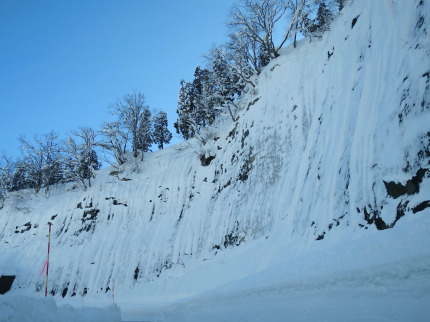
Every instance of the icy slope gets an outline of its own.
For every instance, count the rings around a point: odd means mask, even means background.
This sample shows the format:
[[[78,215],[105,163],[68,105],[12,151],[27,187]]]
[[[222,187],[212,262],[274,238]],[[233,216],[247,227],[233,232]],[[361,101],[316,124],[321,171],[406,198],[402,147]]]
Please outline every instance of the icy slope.
[[[430,82],[429,1],[356,1],[345,8],[322,40],[305,40],[295,49],[288,48],[264,70],[258,81],[257,92],[244,99],[237,123],[226,119],[219,122],[216,129],[204,134],[207,142],[203,147],[197,139],[182,143],[159,152],[145,155],[144,162],[131,162],[117,171],[113,169],[102,170],[89,191],[73,190],[71,186],[60,187],[47,199],[24,192],[9,200],[0,213],[0,266],[2,270],[14,270],[17,275],[13,292],[33,293],[43,291],[44,278],[39,275],[46,257],[47,221],[53,222],[49,290],[58,297],[86,294],[108,298],[114,284],[116,290],[144,289],[148,282],[164,280],[191,272],[197,267],[257,240],[282,235],[286,244],[290,239],[305,245],[303,252],[334,236],[348,243],[353,235],[362,238],[378,229],[394,229],[409,216],[430,215],[429,143],[430,137]],[[205,283],[193,289],[177,287],[173,297],[189,296],[242,278],[271,266],[277,255],[273,254],[256,264],[253,258],[244,261],[241,268],[222,278],[206,279]],[[287,244],[284,250],[287,256],[291,250]]]

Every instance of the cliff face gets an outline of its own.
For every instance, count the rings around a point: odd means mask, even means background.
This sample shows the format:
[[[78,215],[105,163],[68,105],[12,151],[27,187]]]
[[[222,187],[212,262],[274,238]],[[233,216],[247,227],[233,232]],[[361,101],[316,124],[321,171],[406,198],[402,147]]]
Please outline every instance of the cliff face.
[[[287,48],[279,58],[271,62],[260,75],[257,88],[243,99],[236,123],[227,117],[202,134],[207,142],[204,146],[197,140],[191,140],[145,156],[144,162],[132,161],[119,169],[102,169],[88,191],[75,190],[72,186],[57,187],[48,199],[23,191],[8,200],[0,213],[0,267],[15,270],[17,278],[13,287],[36,293],[43,289],[44,281],[39,275],[46,257],[47,221],[52,222],[50,284],[52,294],[67,296],[110,291],[114,279],[117,288],[129,289],[163,277],[166,272],[174,272],[218,256],[255,240],[281,234],[309,245],[341,233],[344,238],[365,235],[373,230],[394,229],[406,217],[430,212],[430,78],[429,1],[351,1],[321,40],[303,40],[296,49]]]

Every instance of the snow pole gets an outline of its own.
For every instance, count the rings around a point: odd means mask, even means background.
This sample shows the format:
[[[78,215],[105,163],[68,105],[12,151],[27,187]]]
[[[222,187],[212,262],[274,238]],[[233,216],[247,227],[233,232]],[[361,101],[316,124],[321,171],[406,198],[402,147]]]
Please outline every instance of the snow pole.
[[[48,252],[46,264],[46,273],[45,290],[45,297],[47,296],[48,292],[48,284],[49,268],[49,264],[50,246],[50,238],[52,222],[48,222],[49,227],[48,238]]]

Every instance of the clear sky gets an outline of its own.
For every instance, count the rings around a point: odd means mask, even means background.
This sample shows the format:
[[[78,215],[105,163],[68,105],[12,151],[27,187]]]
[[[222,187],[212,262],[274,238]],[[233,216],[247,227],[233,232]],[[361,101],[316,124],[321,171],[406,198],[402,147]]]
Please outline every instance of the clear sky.
[[[0,151],[20,156],[18,137],[23,134],[30,138],[37,134],[43,134],[53,130],[63,137],[69,132],[82,126],[90,126],[98,130],[103,121],[112,120],[107,107],[125,94],[137,90],[144,93],[151,108],[165,110],[168,114],[170,126],[176,119],[176,108],[180,79],[191,81],[196,66],[204,64],[204,56],[214,43],[225,42],[227,30],[225,26],[231,6],[237,1],[231,0],[0,0]]]

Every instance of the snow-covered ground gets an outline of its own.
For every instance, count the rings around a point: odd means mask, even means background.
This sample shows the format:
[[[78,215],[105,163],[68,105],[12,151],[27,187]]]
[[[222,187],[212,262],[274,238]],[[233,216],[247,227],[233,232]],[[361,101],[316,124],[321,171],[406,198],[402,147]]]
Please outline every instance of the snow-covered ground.
[[[375,229],[370,232],[353,236],[347,233],[334,234],[320,243],[304,244],[300,239],[292,240],[278,231],[276,237],[255,241],[188,269],[181,275],[171,276],[118,296],[118,302],[122,309],[124,320],[131,320],[166,321],[427,321],[430,314],[430,250],[428,246],[430,218],[427,214],[405,219],[396,229],[380,232]]]
[[[212,130],[203,134],[207,143],[191,140],[145,156],[144,162],[132,161],[118,169],[102,169],[87,192],[68,185],[54,188],[49,198],[26,191],[17,192],[0,211],[0,272],[13,272],[17,277],[10,293],[0,297],[0,312],[16,303],[16,295],[40,297],[44,289],[44,277],[39,275],[46,258],[47,222],[52,221],[50,276],[49,291],[59,306],[69,304],[78,307],[110,305],[114,297],[124,320],[178,321],[425,321],[430,312],[430,200],[430,76],[429,1],[351,0],[321,40],[302,40],[296,49],[288,48],[265,68],[259,78],[257,91],[247,94],[234,122],[227,116]],[[213,158],[207,165],[200,160]],[[50,300],[41,305],[55,306]]]
[[[40,298],[18,295],[0,295],[0,322],[76,322],[80,321],[85,322],[116,322],[121,321],[121,313],[119,307],[113,305],[102,308],[77,308],[69,305],[57,306],[53,298]]]

